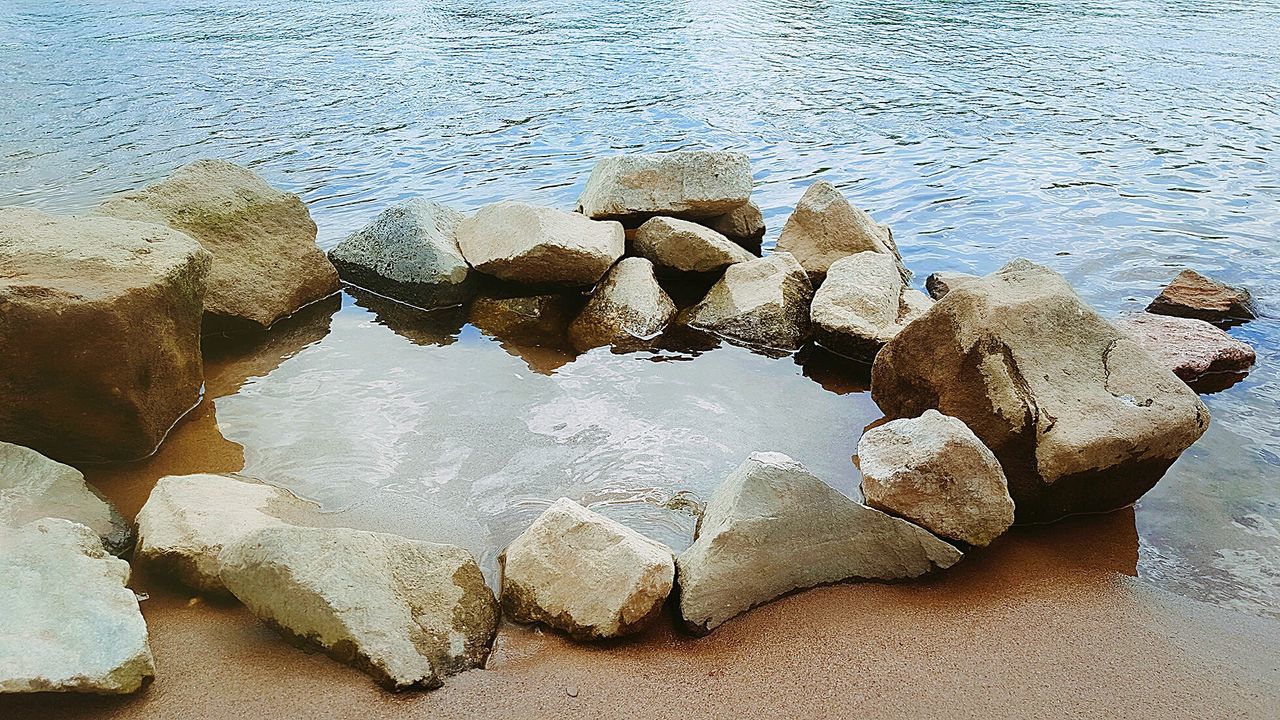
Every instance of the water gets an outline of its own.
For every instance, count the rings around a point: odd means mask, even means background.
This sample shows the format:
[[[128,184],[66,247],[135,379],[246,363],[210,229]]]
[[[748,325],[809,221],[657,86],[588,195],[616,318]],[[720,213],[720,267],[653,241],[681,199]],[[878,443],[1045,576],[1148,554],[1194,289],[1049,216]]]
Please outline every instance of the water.
[[[1259,365],[1246,381],[1208,398],[1213,426],[1138,506],[1139,575],[1182,594],[1265,614],[1280,614],[1280,329],[1280,156],[1280,2],[1100,1],[1088,2],[525,2],[83,2],[5,0],[0,15],[0,205],[32,205],[59,212],[86,212],[108,195],[149,182],[198,157],[219,156],[245,163],[308,201],[326,248],[397,200],[421,194],[469,211],[500,198],[571,207],[595,158],[620,151],[734,147],[750,155],[771,244],[795,200],[815,177],[827,178],[893,230],[918,282],[932,270],[990,271],[1017,255],[1053,266],[1104,314],[1140,308],[1184,265],[1251,288],[1269,316],[1232,331],[1258,349]],[[559,493],[582,499],[678,547],[686,543],[693,516],[662,506],[681,489],[701,498],[752,449],[785,450],[852,495],[858,478],[849,460],[862,427],[880,415],[865,393],[794,361],[721,348],[690,359],[594,351],[578,358],[501,343],[453,320],[416,318],[350,298],[271,370],[249,377],[215,400],[221,433],[244,448],[246,472],[289,487],[352,522],[464,543],[487,559]]]

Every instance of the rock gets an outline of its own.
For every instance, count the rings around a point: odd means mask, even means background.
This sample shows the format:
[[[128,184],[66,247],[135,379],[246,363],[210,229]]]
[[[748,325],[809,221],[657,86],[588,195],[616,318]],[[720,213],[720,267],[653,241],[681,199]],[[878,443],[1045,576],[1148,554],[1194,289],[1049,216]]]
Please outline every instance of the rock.
[[[652,261],[656,265],[680,271],[705,273],[718,271],[731,264],[755,259],[754,255],[714,230],[693,222],[667,217],[654,217],[641,225],[634,236],[633,252]]]
[[[867,430],[858,443],[858,462],[862,475],[862,491],[867,505],[908,520],[942,537],[984,548],[1007,530],[1014,522],[1014,503],[1008,492],[1007,480],[994,454],[959,420],[928,409],[920,418],[896,420]]]
[[[657,336],[676,313],[676,306],[657,282],[652,263],[645,258],[627,257],[618,262],[596,289],[568,330],[569,341],[579,351],[607,345],[626,346],[633,343],[648,341]]]
[[[0,441],[0,526],[17,527],[45,517],[62,518],[88,527],[96,533],[105,549],[113,555],[122,555],[133,547],[133,530],[113,505],[86,483],[83,474],[74,468],[49,459],[34,450]]]
[[[465,216],[446,206],[420,197],[389,207],[372,222],[346,238],[327,254],[342,278],[350,283],[415,306],[427,309],[461,304],[470,299],[475,290],[470,268],[459,249],[454,232]]]
[[[958,272],[941,271],[930,274],[926,279],[925,286],[929,296],[935,300],[939,300],[959,284],[980,277],[972,274]]]
[[[0,626],[0,693],[69,692],[125,694],[137,691],[145,679],[154,676],[154,661],[148,645],[148,632],[134,592],[126,587],[131,572],[128,563],[107,554],[94,531],[81,524],[58,518],[44,518],[16,528],[0,528]]]
[[[674,562],[671,549],[566,498],[559,499],[505,549],[502,558],[502,606],[506,617],[520,623],[541,622],[582,639],[614,638],[636,632],[658,615],[673,586]]]
[[[0,439],[26,446],[55,459],[67,461],[126,461],[151,455],[172,425],[199,401],[202,378],[200,315],[211,257],[191,238],[163,226],[101,217],[56,217],[36,210],[0,209],[0,387]]]
[[[1242,374],[1247,372],[1256,360],[1255,350],[1247,344],[1234,338],[1208,322],[1196,319],[1146,313],[1128,313],[1119,318],[1113,323],[1162,365],[1170,369],[1188,384],[1193,384],[1209,375],[1223,373]]]
[[[624,231],[620,223],[590,220],[578,214],[516,202],[503,201],[486,206],[458,225],[457,237],[463,256],[476,270],[503,280],[531,285],[593,286],[604,274],[625,252]]]
[[[315,243],[316,226],[303,202],[295,195],[274,189],[249,169],[221,160],[202,160],[184,166],[163,181],[105,202],[98,210],[104,215],[166,225],[191,236],[213,255],[204,307],[206,330],[264,328],[304,306],[339,290],[338,273]]]
[[[918,416],[932,408],[961,420],[995,453],[1006,475],[1019,522],[1049,522],[1073,513],[1106,511],[1129,505],[1153,486],[1173,461],[1204,432],[1210,419],[1206,408],[1183,382],[1081,301],[1059,275],[1046,268],[1018,259],[994,274],[955,287],[927,313],[906,327],[878,353],[872,368],[872,397],[889,419]]]
[[[1206,277],[1190,269],[1184,269],[1157,297],[1146,309],[1150,313],[1198,319],[1222,325],[1237,324],[1257,317],[1257,312],[1250,294],[1247,290],[1232,287]]]
[[[804,193],[793,212],[784,225],[776,245],[776,250],[792,253],[816,283],[820,283],[833,262],[848,255],[866,251],[883,253],[893,258],[900,268],[904,281],[909,280],[910,274],[903,265],[890,229],[886,226],[878,224],[865,212],[852,206],[834,186],[825,181],[817,181]]]
[[[157,482],[148,499],[137,515],[139,539],[135,559],[144,562],[201,592],[218,593],[227,592],[220,577],[221,564],[219,557],[224,547],[260,528],[288,526],[306,514],[307,506],[286,491],[266,485],[256,484],[221,475],[197,474],[163,477]]]
[[[540,295],[513,297],[477,296],[471,304],[469,321],[485,334],[506,342],[530,346],[543,345],[561,347],[566,346],[566,330],[581,305],[579,298],[561,294],[544,294]]]
[[[753,184],[748,157],[744,153],[727,151],[684,151],[649,155],[622,155],[606,158],[597,162],[578,201],[578,211],[590,218],[616,220],[636,225],[656,215],[661,215],[688,219],[709,218],[731,212],[748,201]]]
[[[813,296],[812,286],[804,270],[789,253],[775,253],[768,256],[730,265],[724,275],[708,292],[704,299],[683,313],[680,319],[685,325],[714,333],[744,344],[789,351],[798,349],[809,335],[809,306]]]
[[[676,558],[680,610],[685,626],[697,634],[708,632],[739,613],[792,591],[845,580],[900,580],[919,576],[938,568],[948,568],[962,557],[960,551],[913,524],[850,500],[782,453],[755,453],[718,487],[707,504],[693,545]]]
[[[844,356],[869,363],[882,346],[890,340],[907,324],[926,312],[932,303],[927,297],[905,284],[892,257],[883,253],[865,251],[839,259],[830,266],[825,280],[815,293],[811,309],[811,320],[815,339],[826,348]]]
[[[499,607],[471,554],[458,547],[411,540],[393,535],[337,528],[270,527],[257,530],[226,547],[221,556],[223,582],[254,614],[292,640],[318,648],[338,661],[355,665],[391,690],[432,689],[441,686],[445,677],[483,665],[496,632]]]
[[[712,229],[728,238],[734,242],[744,246],[756,246],[765,233],[766,228],[761,210],[755,203],[749,201],[729,212],[704,221]]]

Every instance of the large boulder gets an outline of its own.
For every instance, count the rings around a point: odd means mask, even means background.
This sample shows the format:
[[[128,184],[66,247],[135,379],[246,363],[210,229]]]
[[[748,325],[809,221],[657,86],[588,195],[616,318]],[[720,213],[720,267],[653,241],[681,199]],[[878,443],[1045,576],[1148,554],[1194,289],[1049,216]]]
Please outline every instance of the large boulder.
[[[138,542],[135,558],[202,592],[221,593],[226,591],[220,576],[221,567],[220,554],[224,547],[260,528],[288,526],[303,518],[310,510],[308,505],[281,489],[214,474],[197,474],[182,476],[165,476],[158,481],[137,516]]]
[[[1113,323],[1161,363],[1190,385],[1194,384],[1210,375],[1247,373],[1256,360],[1256,354],[1252,347],[1203,320],[1147,313],[1127,313]]]
[[[549,508],[504,550],[501,560],[503,566],[501,600],[506,618],[523,623],[541,622],[582,639],[612,638],[634,633],[658,615],[671,590],[674,577],[674,563],[671,549],[564,497]]]
[[[676,313],[677,308],[656,279],[652,262],[644,258],[628,257],[619,261],[595,290],[582,310],[569,326],[568,337],[574,348],[580,351],[607,345],[625,346],[649,341],[659,334]]]
[[[328,252],[328,256],[344,281],[421,308],[433,308],[462,304],[474,294],[474,283],[470,268],[459,249],[455,233],[465,216],[447,206],[422,198],[414,198],[388,208],[369,224],[349,236]]]
[[[201,160],[182,167],[163,181],[105,202],[98,210],[104,215],[165,225],[191,236],[213,255],[204,305],[206,330],[265,328],[302,307],[339,290],[339,279],[335,269],[315,243],[317,229],[305,205],[296,195],[277,190],[247,168],[223,160]]]
[[[682,313],[681,322],[691,327],[711,332],[743,344],[789,351],[798,349],[809,336],[809,307],[813,297],[812,284],[801,265],[789,253],[775,253],[768,256],[730,265],[722,278],[714,284],[702,301]]]
[[[590,286],[596,284],[625,251],[625,234],[621,223],[591,220],[578,214],[516,202],[503,201],[486,206],[459,224],[456,235],[463,256],[476,270],[503,280],[530,285],[563,285]]]
[[[96,533],[84,525],[58,518],[44,518],[17,528],[0,527],[0,633],[0,693],[71,692],[122,694],[138,691],[145,679],[154,676],[154,662],[148,643],[148,633],[135,593],[126,586],[130,573],[129,564],[106,553]]]
[[[776,250],[792,253],[816,283],[821,282],[832,263],[845,256],[866,251],[884,253],[895,260],[905,280],[911,277],[903,265],[889,227],[877,223],[864,211],[851,205],[833,184],[819,180],[807,189],[784,225],[776,245]]]
[[[755,259],[754,255],[714,230],[690,221],[667,217],[654,217],[641,225],[636,232],[632,248],[634,253],[650,260],[656,265],[679,271],[705,273],[718,271],[731,264]]]
[[[858,442],[858,464],[862,474],[861,489],[866,502],[870,506],[904,518],[942,537],[981,547],[987,546],[1009,528],[1014,520],[1014,503],[1008,492],[1007,480],[994,454],[959,420],[928,409],[920,418],[894,420],[866,431]]]
[[[211,258],[192,238],[163,226],[103,217],[59,217],[28,209],[0,209],[0,384],[0,439],[23,445],[59,460],[90,461],[134,460],[152,453],[177,419],[198,403],[202,381],[200,316]]]
[[[462,548],[412,540],[393,535],[338,528],[266,527],[255,531],[223,549],[221,575],[224,585],[258,617],[294,641],[318,648],[339,661],[357,666],[390,690],[431,689],[441,686],[445,677],[483,665],[495,637],[499,607],[472,555]]]
[[[85,481],[83,474],[74,468],[49,459],[34,450],[0,441],[0,525],[15,527],[46,517],[62,518],[88,527],[97,534],[106,550],[114,555],[122,555],[133,546],[133,531],[115,507]]]
[[[1258,317],[1251,294],[1245,289],[1235,288],[1206,277],[1192,269],[1183,269],[1146,308],[1149,313],[1198,319],[1222,325],[1236,324]]]
[[[749,201],[722,215],[702,221],[709,227],[736,243],[745,247],[758,246],[766,230],[763,215],[759,207],[753,202]]]
[[[900,580],[920,576],[936,569],[950,567],[963,556],[960,551],[913,524],[858,503],[842,495],[785,454],[756,452],[718,487],[707,504],[693,544],[676,558],[680,612],[687,629],[699,634],[707,632],[738,614],[791,591],[846,580]]]
[[[872,397],[889,418],[917,417],[930,408],[960,419],[995,453],[1007,477],[1019,522],[1048,522],[1073,513],[1104,511],[1129,505],[1153,486],[1169,466],[1209,426],[1208,410],[1185,384],[1138,345],[1083,303],[1056,272],[1020,259],[992,275],[957,286],[923,316],[906,327],[878,353],[872,369]]]
[[[892,257],[883,253],[865,251],[836,260],[830,267],[825,279],[814,295],[811,310],[812,328],[816,341],[836,353],[869,363],[883,345],[893,338],[906,325],[928,310],[933,303],[920,292],[906,285]]]
[[[618,220],[634,226],[656,215],[693,219],[714,217],[733,211],[748,201],[753,184],[748,157],[744,153],[728,151],[685,151],[648,155],[622,155],[606,158],[596,162],[578,202],[578,210],[589,218]]]

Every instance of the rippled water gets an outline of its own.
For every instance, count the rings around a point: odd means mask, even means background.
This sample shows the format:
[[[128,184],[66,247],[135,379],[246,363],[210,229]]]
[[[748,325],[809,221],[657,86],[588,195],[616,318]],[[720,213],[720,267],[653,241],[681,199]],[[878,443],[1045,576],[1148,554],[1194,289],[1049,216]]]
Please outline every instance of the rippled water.
[[[935,269],[988,272],[1014,256],[1027,256],[1063,272],[1085,298],[1107,314],[1141,307],[1178,268],[1189,265],[1252,289],[1270,316],[1232,331],[1259,351],[1259,366],[1246,381],[1208,398],[1213,427],[1137,507],[1141,575],[1185,594],[1264,613],[1280,614],[1280,325],[1272,318],[1280,309],[1280,4],[1274,1],[912,2],[459,2],[82,2],[6,0],[0,8],[0,202],[85,212],[107,195],[153,181],[193,158],[219,156],[243,162],[308,200],[327,248],[388,205],[418,193],[470,210],[500,198],[570,207],[596,157],[620,151],[734,147],[749,153],[772,240],[804,186],[822,176],[891,226],[918,281]],[[576,358],[498,343],[459,321],[417,318],[351,298],[275,368],[215,401],[222,434],[245,447],[246,470],[365,523],[466,543],[489,559],[544,504],[562,493],[586,500],[678,546],[686,542],[693,517],[662,505],[681,489],[703,497],[749,450],[790,452],[846,492],[857,492],[850,456],[862,427],[880,415],[865,393],[836,394],[806,375],[802,364],[724,348],[681,362],[598,351]]]

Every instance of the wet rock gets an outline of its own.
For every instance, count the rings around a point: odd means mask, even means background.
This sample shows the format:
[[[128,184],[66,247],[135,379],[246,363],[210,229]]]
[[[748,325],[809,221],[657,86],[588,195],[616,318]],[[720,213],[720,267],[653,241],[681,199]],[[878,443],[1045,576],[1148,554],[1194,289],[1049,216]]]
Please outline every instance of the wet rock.
[[[163,226],[101,217],[57,217],[32,209],[0,209],[0,390],[0,439],[29,447],[55,459],[71,461],[117,461],[138,459],[153,452],[174,422],[198,402],[201,383],[200,320],[210,257],[193,239]]]
[[[0,635],[0,693],[69,692],[124,694],[135,692],[155,671],[146,628],[135,594],[126,586],[130,573],[129,564],[106,553],[95,532],[84,525],[58,518],[44,518],[17,528],[0,527]]]
[[[1196,319],[1143,313],[1131,313],[1120,316],[1114,324],[1145,350],[1162,365],[1170,369],[1180,378],[1193,385],[1207,376],[1220,373],[1237,374],[1247,373],[1256,360],[1255,350],[1247,344],[1234,338],[1208,322]]]
[[[813,296],[812,286],[802,267],[789,253],[776,253],[768,256],[730,265],[724,275],[698,304],[686,310],[681,316],[681,322],[695,328],[711,332],[744,344],[790,351],[799,348],[807,339],[809,332],[809,306]]]
[[[647,341],[657,336],[676,313],[676,306],[657,282],[652,262],[643,258],[629,257],[621,260],[607,275],[569,327],[568,334],[571,344],[580,351],[607,345],[626,346]]]
[[[465,216],[445,205],[417,197],[388,208],[368,225],[349,236],[327,254],[343,279],[352,284],[421,308],[432,308],[456,305],[467,301],[475,291],[470,269],[459,248],[454,232]]]
[[[932,304],[928,298],[905,284],[893,258],[884,253],[862,252],[836,260],[830,267],[825,280],[814,295],[811,310],[811,321],[815,338],[822,346],[842,355],[869,363],[882,346],[890,340],[907,324],[926,312]]]
[[[736,243],[745,247],[750,247],[758,245],[766,230],[762,212],[755,203],[750,201],[725,214],[704,221],[707,226]]]
[[[562,294],[544,294],[532,296],[502,297],[482,295],[475,298],[470,308],[469,321],[485,334],[503,341],[521,345],[566,346],[566,330],[582,304],[580,298]]]
[[[986,546],[1006,531],[1014,522],[1014,503],[1008,492],[1007,480],[994,454],[959,420],[928,409],[920,418],[895,420],[866,431],[858,443],[858,463],[863,477],[861,486],[866,503],[870,506],[904,518],[942,537],[981,547]]]
[[[930,408],[960,419],[996,454],[1006,475],[1019,522],[1048,522],[1073,513],[1105,511],[1129,505],[1151,488],[1175,459],[1206,430],[1209,411],[1181,380],[1081,301],[1059,275],[1046,268],[1018,259],[996,273],[954,288],[926,314],[909,325],[880,351],[872,367],[872,397],[889,418],[917,417]]]
[[[854,502],[823,482],[785,454],[756,452],[716,489],[700,522],[694,544],[677,558],[680,613],[686,626],[695,633],[705,633],[746,610],[797,589],[848,580],[897,580],[911,578],[955,564],[962,556],[957,549],[907,521]]]
[[[748,201],[753,184],[748,157],[740,152],[722,151],[686,151],[647,155],[622,155],[601,159],[595,166],[578,201],[578,210],[589,218],[618,220],[634,226],[656,215],[693,219],[714,217],[733,211]]]
[[[889,227],[876,223],[867,213],[851,205],[835,187],[826,181],[816,181],[803,195],[783,227],[776,245],[777,250],[792,253],[816,284],[821,282],[832,263],[845,256],[866,251],[883,253],[893,258],[900,268],[904,281],[909,279],[910,275],[903,265]]]
[[[1257,317],[1257,312],[1250,294],[1247,290],[1232,287],[1204,276],[1191,269],[1185,269],[1167,286],[1147,308],[1148,313],[1198,319],[1222,325],[1236,324]]]
[[[305,306],[339,290],[338,273],[315,243],[317,229],[305,205],[296,195],[275,189],[249,169],[221,160],[202,160],[182,167],[164,181],[108,201],[99,207],[101,214],[166,225],[195,238],[213,257],[204,305],[206,330],[264,328]]]
[[[411,540],[399,536],[339,528],[271,527],[257,530],[223,549],[221,575],[225,586],[258,617],[295,641],[318,648],[335,659],[362,669],[390,690],[431,689],[441,686],[445,677],[483,665],[496,632],[498,605],[471,554],[458,547]]]
[[[49,459],[34,450],[0,441],[0,524],[15,527],[46,517],[62,518],[88,527],[96,533],[107,551],[115,555],[125,554],[133,545],[133,531],[115,507],[85,481],[83,474],[74,468]]]
[[[694,222],[666,217],[654,217],[641,225],[635,234],[633,252],[652,261],[655,265],[685,272],[714,272],[734,263],[749,261],[756,258],[752,254],[716,231]]]
[[[634,633],[658,615],[673,586],[674,566],[672,550],[604,516],[591,511],[566,498],[559,499],[505,549],[503,554],[502,605],[507,618],[523,623],[541,622],[582,639],[612,638]]]
[[[979,276],[958,272],[940,271],[931,274],[926,278],[925,286],[929,296],[936,300],[940,300],[953,288],[959,284],[979,277]]]
[[[590,220],[578,214],[516,202],[500,202],[483,207],[473,216],[462,221],[457,228],[456,236],[463,255],[476,270],[503,280],[530,285],[562,285],[591,286],[597,283],[608,269],[622,256],[625,250],[624,230],[619,223]]]

